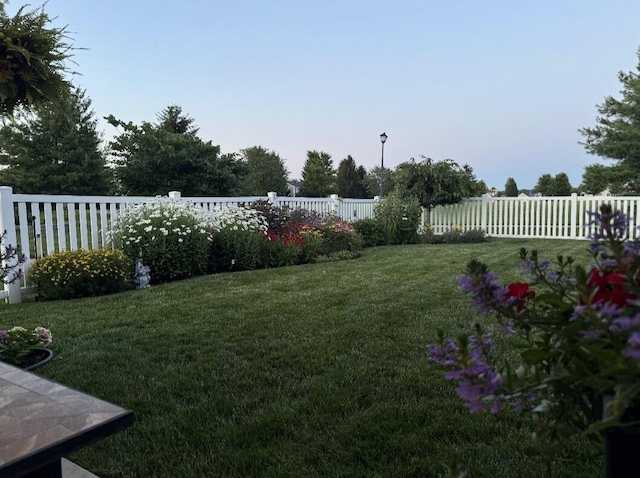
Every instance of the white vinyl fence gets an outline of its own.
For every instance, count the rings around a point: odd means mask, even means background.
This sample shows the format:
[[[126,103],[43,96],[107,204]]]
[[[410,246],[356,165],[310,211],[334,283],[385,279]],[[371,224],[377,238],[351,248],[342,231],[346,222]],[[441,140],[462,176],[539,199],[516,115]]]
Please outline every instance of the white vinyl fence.
[[[484,196],[480,198],[470,198],[459,204],[435,207],[431,213],[431,223],[436,234],[441,234],[454,228],[463,230],[482,229],[489,237],[580,239],[588,239],[590,232],[589,224],[591,220],[588,212],[598,212],[601,204],[610,204],[613,209],[619,209],[630,218],[629,238],[639,238],[639,227],[638,213],[640,209],[640,197],[580,196],[573,194],[572,196],[554,197],[523,197],[513,198]]]
[[[23,266],[24,276],[22,282],[6,285],[0,296],[12,302],[20,302],[20,290],[27,290],[26,276],[31,262],[45,255],[66,250],[89,249],[108,247],[107,234],[118,214],[130,205],[152,201],[154,197],[43,195],[13,194],[11,187],[1,186],[0,191],[0,231],[7,231],[3,244],[16,245],[27,259]],[[274,192],[265,196],[231,197],[181,197],[180,192],[171,192],[168,196],[191,202],[208,210],[220,206],[241,205],[261,200],[270,202],[275,206],[287,206],[293,209],[305,209],[322,213],[333,213],[348,221],[373,217],[374,199],[342,199],[335,195],[325,198],[279,197]]]
[[[12,188],[4,186],[0,188],[0,231],[7,231],[4,243],[18,246],[27,259],[23,267],[25,277],[31,262],[39,257],[59,251],[108,247],[107,233],[118,214],[130,205],[150,201],[154,197],[128,197],[13,194]],[[459,204],[435,207],[431,213],[431,224],[438,235],[454,228],[465,230],[481,229],[490,237],[587,239],[589,233],[589,211],[598,211],[601,204],[607,203],[627,214],[631,221],[629,236],[635,238],[639,236],[637,227],[640,223],[637,216],[640,209],[640,197],[583,197],[575,195],[567,197],[497,198],[486,195],[481,198],[470,198]],[[377,199],[342,199],[335,195],[325,198],[279,197],[273,192],[264,197],[181,197],[180,192],[172,192],[168,196],[185,200],[210,210],[218,206],[245,204],[265,199],[275,206],[286,206],[292,209],[302,208],[323,213],[333,212],[348,222],[373,217]],[[26,279],[6,286],[0,296],[12,302],[19,302],[21,288],[26,289]]]

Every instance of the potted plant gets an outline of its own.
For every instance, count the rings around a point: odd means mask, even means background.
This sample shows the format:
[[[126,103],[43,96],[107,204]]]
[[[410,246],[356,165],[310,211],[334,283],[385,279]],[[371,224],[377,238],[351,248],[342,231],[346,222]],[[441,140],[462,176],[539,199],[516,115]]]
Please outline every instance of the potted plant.
[[[512,341],[520,353],[504,356],[496,353],[493,334],[485,332],[486,326],[477,325],[475,333],[455,339],[440,338],[438,342],[428,346],[430,359],[448,368],[445,378],[458,382],[457,392],[473,413],[487,410],[496,413],[505,406],[531,413],[536,437],[559,441],[578,433],[605,440],[605,464],[608,477],[631,476],[636,473],[635,455],[640,452],[640,433],[630,431],[640,423],[640,279],[640,240],[628,240],[628,220],[622,213],[604,205],[598,213],[592,213],[590,252],[594,263],[587,268],[577,265],[572,258],[559,256],[556,261],[541,261],[535,251],[520,250],[520,258],[529,277],[528,281],[503,285],[487,266],[477,261],[469,262],[466,273],[458,277],[462,290],[472,296],[474,304],[480,314],[496,318],[498,327],[490,326],[504,334],[504,340]]]
[[[51,331],[43,327],[36,327],[32,332],[22,327],[16,326],[7,330],[0,330],[0,360],[7,363],[18,366],[27,370],[32,370],[50,361],[53,357],[53,353],[50,349],[46,348],[52,341],[52,336]]]

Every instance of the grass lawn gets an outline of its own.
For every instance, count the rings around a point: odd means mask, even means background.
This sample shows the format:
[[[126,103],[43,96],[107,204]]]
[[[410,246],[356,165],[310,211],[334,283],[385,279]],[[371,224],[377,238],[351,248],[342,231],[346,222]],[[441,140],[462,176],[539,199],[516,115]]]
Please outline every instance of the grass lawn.
[[[49,326],[54,336],[55,361],[39,370],[39,374],[132,410],[137,418],[133,427],[75,454],[72,459],[101,477],[446,477],[446,463],[455,458],[471,477],[537,477],[545,474],[541,448],[530,437],[525,417],[514,412],[470,414],[455,395],[453,383],[444,380],[442,368],[427,361],[424,344],[434,341],[439,328],[449,335],[470,331],[476,318],[468,297],[459,292],[455,278],[471,258],[481,258],[508,281],[522,277],[517,256],[519,247],[537,248],[543,257],[553,258],[559,253],[588,259],[585,242],[540,240],[495,240],[483,244],[417,245],[368,249],[360,260],[208,276],[100,298],[50,303],[28,303],[0,308],[0,325]],[[596,477],[604,475],[601,449],[577,440],[560,449],[554,465],[554,477]]]

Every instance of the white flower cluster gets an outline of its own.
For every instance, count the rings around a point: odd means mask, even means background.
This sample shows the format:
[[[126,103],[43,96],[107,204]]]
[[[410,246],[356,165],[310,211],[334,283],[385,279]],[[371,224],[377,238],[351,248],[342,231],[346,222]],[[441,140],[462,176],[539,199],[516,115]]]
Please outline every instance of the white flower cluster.
[[[259,231],[266,232],[268,229],[268,224],[266,219],[263,214],[255,210],[243,207],[235,206],[219,206],[211,212],[209,226],[216,231],[227,230],[254,231]]]
[[[117,218],[108,234],[111,240],[125,245],[138,244],[142,241],[154,241],[172,233],[179,236],[178,242],[184,242],[182,236],[187,236],[193,233],[206,235],[208,224],[212,222],[211,215],[201,208],[191,203],[172,199],[159,197],[150,202],[142,203],[127,207]]]

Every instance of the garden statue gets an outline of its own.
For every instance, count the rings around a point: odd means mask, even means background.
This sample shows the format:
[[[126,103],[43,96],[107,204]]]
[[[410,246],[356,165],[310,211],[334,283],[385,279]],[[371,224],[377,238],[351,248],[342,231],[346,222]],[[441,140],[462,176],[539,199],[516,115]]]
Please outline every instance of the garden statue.
[[[136,258],[134,281],[137,289],[142,289],[150,287],[150,267],[143,265],[141,256],[137,260]]]

